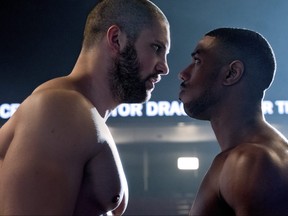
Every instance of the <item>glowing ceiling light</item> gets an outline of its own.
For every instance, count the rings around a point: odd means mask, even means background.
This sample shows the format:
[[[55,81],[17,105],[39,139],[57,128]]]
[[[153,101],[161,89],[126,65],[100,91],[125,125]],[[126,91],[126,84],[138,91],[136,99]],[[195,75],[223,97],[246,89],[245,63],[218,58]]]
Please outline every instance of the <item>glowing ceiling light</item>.
[[[177,163],[178,169],[183,170],[198,170],[199,166],[199,159],[196,157],[179,157],[177,161]]]

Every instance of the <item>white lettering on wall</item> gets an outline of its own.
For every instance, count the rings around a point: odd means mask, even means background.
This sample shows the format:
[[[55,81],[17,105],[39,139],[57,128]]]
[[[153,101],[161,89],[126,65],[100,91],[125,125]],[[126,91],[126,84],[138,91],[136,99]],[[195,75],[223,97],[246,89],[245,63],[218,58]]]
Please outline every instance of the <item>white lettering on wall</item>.
[[[170,102],[166,101],[162,101],[156,102],[150,101],[146,103],[146,115],[149,116],[153,117],[154,116],[185,116],[187,115],[184,110],[183,105],[181,102],[175,101]]]
[[[273,103],[270,101],[263,101],[262,104],[262,110],[264,114],[268,114],[272,115],[274,113],[273,110]]]
[[[143,116],[142,109],[143,111],[143,105],[141,104],[122,104],[118,106],[117,109],[113,110],[111,114],[112,117],[120,116],[122,117],[126,117],[130,116],[133,117],[137,116],[139,117]]]
[[[278,109],[278,113],[281,114],[288,114],[288,101],[282,100],[278,100],[276,101],[275,102],[275,103]]]
[[[19,106],[21,104],[17,103],[13,103],[11,104],[5,103],[1,105],[0,106],[0,118],[5,119],[7,119],[11,117],[15,112]]]
[[[111,117],[168,117],[187,116],[184,110],[183,104],[179,101],[149,101],[143,104],[121,104],[111,113]],[[264,114],[267,115],[279,114],[282,115],[288,115],[288,100],[280,100],[272,101],[266,100],[262,102],[262,109]],[[0,105],[0,119],[7,119],[11,117],[20,105],[19,103],[4,103]]]

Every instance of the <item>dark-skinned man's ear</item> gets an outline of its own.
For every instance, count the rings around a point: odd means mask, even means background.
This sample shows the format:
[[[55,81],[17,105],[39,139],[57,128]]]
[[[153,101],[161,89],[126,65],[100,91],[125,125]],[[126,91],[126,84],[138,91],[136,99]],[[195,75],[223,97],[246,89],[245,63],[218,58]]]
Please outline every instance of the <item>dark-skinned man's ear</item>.
[[[236,61],[231,62],[229,66],[229,68],[226,72],[223,82],[224,85],[233,85],[238,82],[242,78],[244,71],[244,66],[242,62],[238,60],[234,60]]]

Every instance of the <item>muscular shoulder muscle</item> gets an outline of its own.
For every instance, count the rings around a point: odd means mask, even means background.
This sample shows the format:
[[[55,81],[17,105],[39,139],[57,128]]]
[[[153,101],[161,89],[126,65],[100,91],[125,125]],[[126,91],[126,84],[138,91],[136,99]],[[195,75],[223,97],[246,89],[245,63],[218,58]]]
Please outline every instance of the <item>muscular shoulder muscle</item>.
[[[251,145],[240,147],[234,150],[230,154],[225,162],[220,178],[220,190],[221,194],[225,200],[234,210],[237,215],[276,215],[278,213],[282,214],[288,210],[284,200],[287,200],[288,184],[287,171],[287,165],[283,166],[283,159],[273,150],[265,146],[255,145],[251,144]]]
[[[4,128],[7,131],[12,130],[14,134],[4,157],[1,170],[0,199],[1,214],[10,215],[17,215],[21,214],[30,215],[48,214],[53,215],[65,215],[73,213],[73,207],[75,203],[81,180],[83,166],[90,156],[88,152],[92,152],[89,142],[93,139],[89,131],[93,124],[89,125],[89,113],[84,111],[87,109],[84,101],[76,93],[65,91],[45,91],[30,96],[20,107]]]

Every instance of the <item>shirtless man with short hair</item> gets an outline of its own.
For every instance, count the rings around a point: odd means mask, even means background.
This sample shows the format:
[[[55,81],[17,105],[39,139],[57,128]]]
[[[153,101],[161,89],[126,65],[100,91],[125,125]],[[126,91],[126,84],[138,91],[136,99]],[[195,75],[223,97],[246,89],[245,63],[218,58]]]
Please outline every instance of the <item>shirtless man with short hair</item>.
[[[170,48],[170,33],[168,20],[159,8],[148,0],[101,0],[90,13],[87,19],[84,34],[83,46],[74,68],[69,75],[51,80],[41,85],[23,102],[15,113],[0,130],[0,215],[101,215],[110,212],[116,215],[122,215],[127,206],[128,196],[128,187],[116,146],[105,122],[112,110],[122,103],[141,103],[149,100],[155,84],[160,81],[162,75],[168,74],[167,55]]]
[[[274,76],[276,65],[273,51],[266,39],[258,33],[247,29],[225,28],[220,28],[207,33],[200,41],[192,54],[192,63],[184,70],[179,75],[182,80],[179,97],[183,103],[187,114],[193,118],[210,121],[222,152],[217,155],[203,180],[190,212],[190,215],[200,216],[224,215],[279,216],[288,215],[288,150],[287,141],[282,134],[265,121],[261,108],[261,103],[266,89],[270,86]]]

